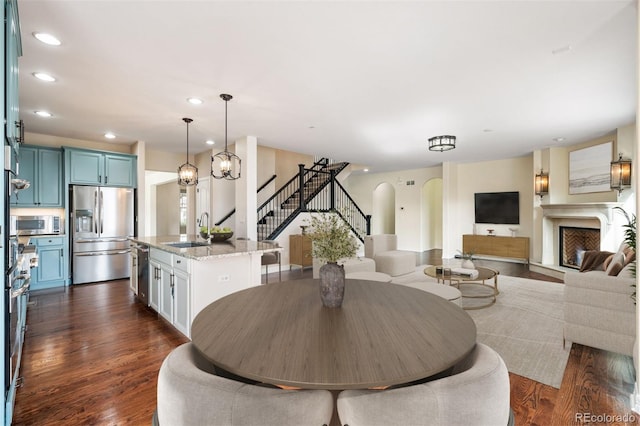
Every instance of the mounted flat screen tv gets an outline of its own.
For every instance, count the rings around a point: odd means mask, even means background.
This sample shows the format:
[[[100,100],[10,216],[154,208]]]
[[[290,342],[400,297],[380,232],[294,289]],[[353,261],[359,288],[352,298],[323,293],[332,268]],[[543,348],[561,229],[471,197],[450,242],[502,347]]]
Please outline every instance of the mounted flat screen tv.
[[[475,223],[488,224],[519,224],[519,192],[494,192],[490,193],[475,193]]]

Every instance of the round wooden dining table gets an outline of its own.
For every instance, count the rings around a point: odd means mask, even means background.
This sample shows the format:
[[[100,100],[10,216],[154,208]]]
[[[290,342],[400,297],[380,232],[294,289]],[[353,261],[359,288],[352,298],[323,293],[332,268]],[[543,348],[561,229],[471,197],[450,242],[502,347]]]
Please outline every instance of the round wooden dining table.
[[[476,326],[470,316],[458,306],[442,298],[418,289],[390,283],[347,279],[343,304],[339,309],[322,307],[318,279],[302,279],[257,286],[228,295],[208,305],[194,319],[191,330],[192,341],[203,356],[216,366],[244,378],[280,386],[289,386],[310,389],[362,389],[403,384],[433,376],[450,368],[471,352],[476,342]]]

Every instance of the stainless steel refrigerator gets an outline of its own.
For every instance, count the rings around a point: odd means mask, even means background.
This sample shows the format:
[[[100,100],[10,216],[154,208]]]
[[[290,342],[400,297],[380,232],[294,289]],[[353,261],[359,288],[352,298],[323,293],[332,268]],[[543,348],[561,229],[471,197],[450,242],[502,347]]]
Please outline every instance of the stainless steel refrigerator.
[[[103,281],[125,278],[129,277],[131,272],[129,258],[130,249],[128,238],[134,236],[134,190],[130,188],[98,187],[87,186],[72,186],[71,226],[72,234],[72,280],[73,284]]]

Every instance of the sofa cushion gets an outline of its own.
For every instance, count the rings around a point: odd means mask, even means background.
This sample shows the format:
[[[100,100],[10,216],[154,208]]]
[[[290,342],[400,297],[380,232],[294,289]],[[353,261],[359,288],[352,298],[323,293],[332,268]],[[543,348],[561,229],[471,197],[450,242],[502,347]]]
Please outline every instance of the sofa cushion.
[[[635,279],[635,276],[633,270],[635,264],[628,262],[622,269],[618,274],[617,277],[622,278]]]
[[[614,255],[612,252],[604,261],[602,270],[607,270],[613,259]]]

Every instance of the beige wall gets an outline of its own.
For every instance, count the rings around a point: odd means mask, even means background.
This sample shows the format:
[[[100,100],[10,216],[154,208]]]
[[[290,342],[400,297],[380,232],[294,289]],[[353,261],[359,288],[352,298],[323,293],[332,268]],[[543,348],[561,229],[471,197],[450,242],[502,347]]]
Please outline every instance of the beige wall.
[[[313,163],[313,156],[294,153],[292,152],[274,149],[275,155],[275,173],[277,176],[275,183],[276,188],[280,188],[294,176],[298,173],[299,168],[298,164],[304,164],[308,169]]]
[[[168,183],[156,186],[156,235],[160,236],[167,235],[176,235],[180,234],[179,211],[179,206],[180,186],[173,182]]]

